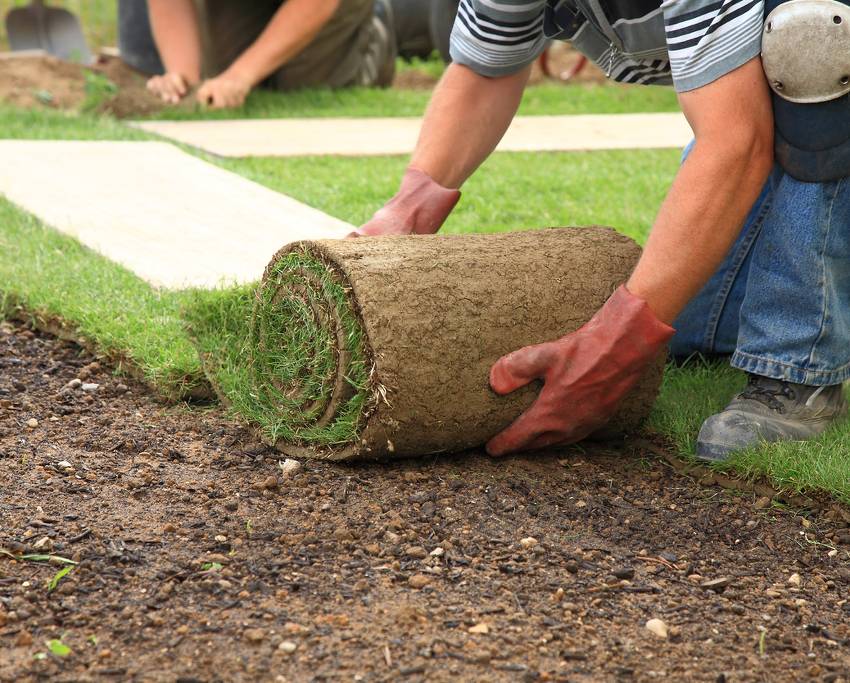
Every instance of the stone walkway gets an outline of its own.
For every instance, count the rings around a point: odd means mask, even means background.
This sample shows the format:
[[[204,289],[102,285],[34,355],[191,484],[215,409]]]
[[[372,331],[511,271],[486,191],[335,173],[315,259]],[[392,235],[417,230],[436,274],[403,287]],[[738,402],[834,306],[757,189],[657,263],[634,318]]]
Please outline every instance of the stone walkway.
[[[192,146],[223,157],[332,155],[348,156],[404,155],[413,151],[422,121],[418,118],[319,118],[313,119],[275,119],[133,122],[133,126]],[[499,145],[499,151],[570,151],[620,149],[682,148],[692,139],[692,131],[681,113],[632,114],[517,117]]]
[[[212,287],[258,280],[272,255],[285,244],[302,239],[343,237],[354,227],[295,200],[193,156],[166,142],[50,141],[0,140],[0,194],[54,228],[67,234],[157,286],[176,288],[188,286]]]

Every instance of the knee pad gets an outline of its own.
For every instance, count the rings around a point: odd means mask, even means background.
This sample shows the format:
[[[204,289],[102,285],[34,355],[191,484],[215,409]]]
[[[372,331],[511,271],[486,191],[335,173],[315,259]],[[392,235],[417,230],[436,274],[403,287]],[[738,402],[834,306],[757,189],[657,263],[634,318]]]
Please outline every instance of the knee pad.
[[[805,182],[827,182],[850,176],[850,0],[765,0],[766,16],[762,47],[762,62],[772,91],[775,125],[776,160],[792,177]]]

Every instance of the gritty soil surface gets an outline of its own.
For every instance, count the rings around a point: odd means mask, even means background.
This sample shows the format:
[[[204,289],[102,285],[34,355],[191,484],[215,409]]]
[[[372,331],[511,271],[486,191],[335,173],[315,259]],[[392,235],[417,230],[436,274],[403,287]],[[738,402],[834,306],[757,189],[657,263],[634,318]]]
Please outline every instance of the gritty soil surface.
[[[17,56],[13,53],[8,53],[0,59],[0,101],[20,107],[45,106],[67,111],[77,111],[90,103],[94,111],[119,117],[128,117],[150,114],[162,109],[165,105],[146,90],[144,77],[117,58],[104,56],[99,57],[98,62],[89,69],[48,56]]]
[[[10,324],[0,324],[0,668],[1,681],[320,681],[850,681],[847,524],[799,514],[697,484],[675,473],[662,461],[627,449],[622,453],[578,450],[493,461],[478,453],[386,464],[337,465],[309,462],[286,476],[271,453],[217,409],[165,408],[138,386],[114,377],[78,347]],[[26,554],[62,556],[79,563],[50,590],[48,583],[64,565],[25,559]],[[646,628],[652,618],[664,622],[666,639]]]

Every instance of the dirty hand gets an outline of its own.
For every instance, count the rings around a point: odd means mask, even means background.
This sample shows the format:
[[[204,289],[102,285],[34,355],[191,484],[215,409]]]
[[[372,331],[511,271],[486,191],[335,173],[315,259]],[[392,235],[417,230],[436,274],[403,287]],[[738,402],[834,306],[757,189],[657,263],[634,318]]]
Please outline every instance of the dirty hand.
[[[199,88],[196,96],[199,103],[214,109],[237,108],[243,105],[251,89],[251,84],[247,79],[226,72],[214,78],[206,80]]]
[[[616,410],[621,400],[637,383],[646,367],[662,350],[675,331],[657,318],[646,303],[621,285],[587,324],[575,332],[554,341],[524,348],[500,358],[491,369],[489,384],[498,395],[508,394],[536,380],[543,380],[543,387],[535,403],[512,424],[488,442],[486,451],[494,457],[508,453],[579,441],[603,426]]]
[[[403,177],[399,191],[385,206],[378,210],[368,222],[347,237],[390,235],[430,234],[438,231],[460,198],[459,190],[442,187],[426,173],[413,167],[408,167]]]
[[[186,78],[180,74],[175,72],[171,72],[151,77],[146,84],[147,90],[166,102],[172,104],[176,104],[189,92],[190,84]]]

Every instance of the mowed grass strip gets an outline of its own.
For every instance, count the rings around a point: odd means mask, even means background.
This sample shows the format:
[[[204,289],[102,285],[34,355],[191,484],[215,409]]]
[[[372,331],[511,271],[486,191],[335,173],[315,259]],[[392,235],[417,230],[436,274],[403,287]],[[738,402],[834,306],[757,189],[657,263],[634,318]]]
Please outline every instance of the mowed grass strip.
[[[200,364],[180,316],[188,304],[201,305],[208,325],[214,325],[219,310],[224,330],[227,316],[243,316],[244,306],[234,313],[232,303],[248,298],[219,292],[156,292],[130,273],[41,225],[7,202],[0,204],[0,291],[24,301],[28,308],[48,312],[73,322],[89,340],[110,356],[131,359],[149,381],[168,393],[200,381]],[[496,154],[465,186],[462,201],[446,226],[446,232],[498,231],[566,224],[610,224],[642,242],[678,165],[678,152],[666,150],[576,153]],[[339,159],[335,158],[218,160],[200,156],[354,224],[362,222],[394,192],[406,158]],[[750,477],[765,477],[786,490],[812,492],[822,491],[850,504],[850,426],[843,424],[813,442],[773,445],[739,454],[721,468]],[[743,384],[743,375],[722,363],[693,362],[683,368],[670,368],[648,427],[683,455],[692,454],[701,420],[721,408]],[[68,116],[44,111],[24,113],[0,109],[0,121],[5,137],[82,139],[150,139],[111,120]]]
[[[163,110],[143,118],[159,120],[214,120],[243,118],[293,118],[422,116],[431,96],[431,90],[350,88],[338,90],[318,88],[284,93],[261,90],[252,92],[242,107],[230,110],[209,110],[189,101],[182,106]],[[529,86],[526,90],[518,114],[528,116],[545,115],[608,114],[680,111],[675,93],[670,88],[607,84],[579,84],[567,86],[555,82]]]

